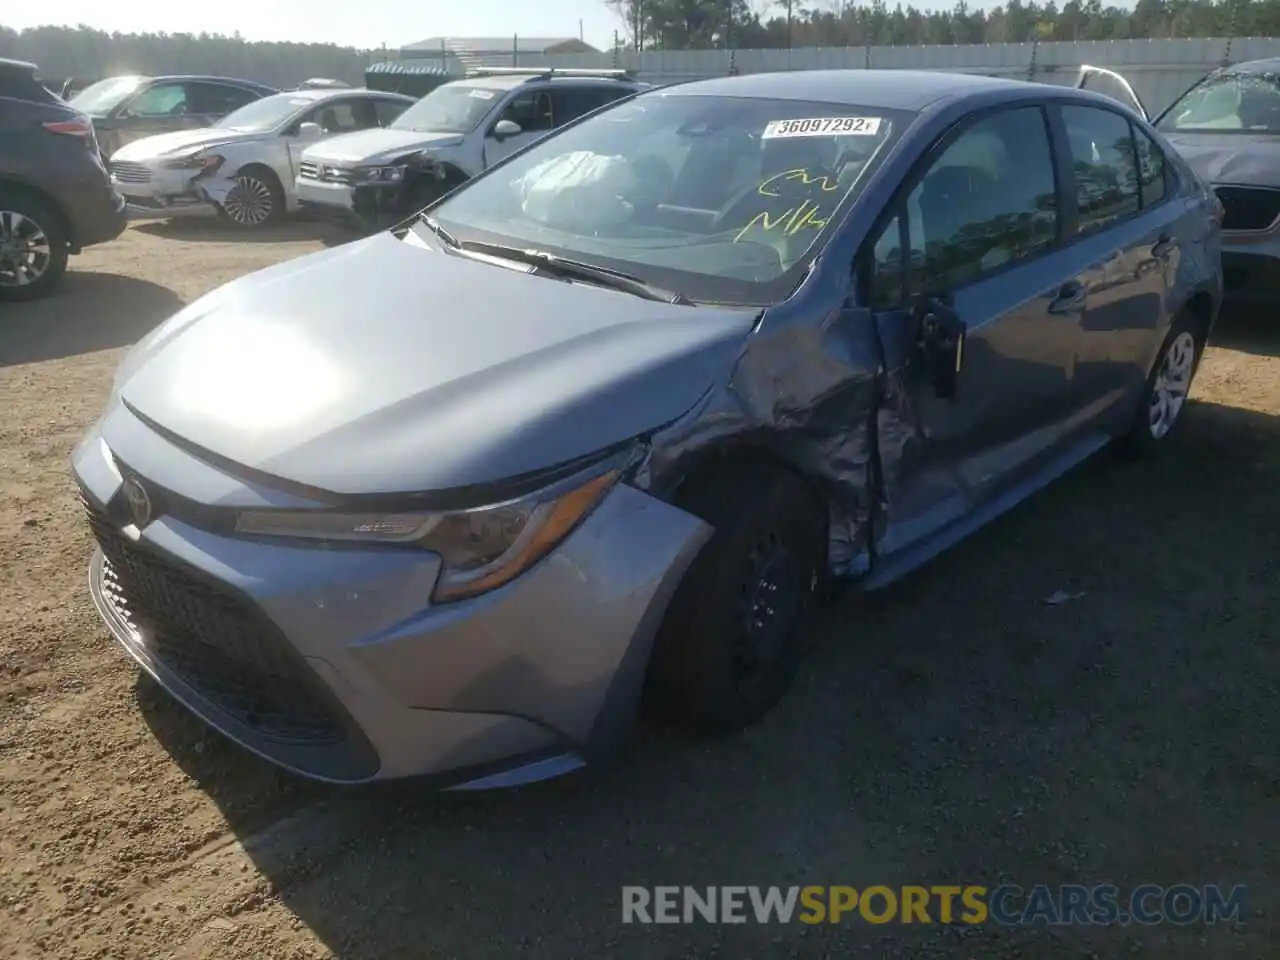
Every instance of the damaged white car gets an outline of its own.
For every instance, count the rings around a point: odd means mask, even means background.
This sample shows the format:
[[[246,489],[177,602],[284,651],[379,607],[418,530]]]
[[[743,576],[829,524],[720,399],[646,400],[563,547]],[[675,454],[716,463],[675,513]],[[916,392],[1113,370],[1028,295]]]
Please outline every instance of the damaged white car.
[[[265,227],[296,206],[294,185],[301,151],[327,137],[387,126],[415,102],[413,98],[394,93],[359,89],[311,89],[271,95],[242,107],[209,128],[168,133],[137,140],[120,149],[109,160],[113,184],[126,199],[134,215],[166,218],[183,215],[217,215],[242,228]]]

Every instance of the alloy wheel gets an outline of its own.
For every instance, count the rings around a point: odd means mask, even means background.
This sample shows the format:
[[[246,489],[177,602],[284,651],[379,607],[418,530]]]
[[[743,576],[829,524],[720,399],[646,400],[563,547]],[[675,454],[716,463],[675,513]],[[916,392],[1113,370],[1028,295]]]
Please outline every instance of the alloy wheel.
[[[0,209],[0,287],[24,287],[33,284],[43,276],[52,261],[52,245],[47,235],[36,221],[18,212]]]
[[[228,194],[223,204],[224,210],[229,219],[238,226],[253,227],[260,226],[270,219],[274,212],[275,202],[271,188],[262,178],[251,175],[241,175],[235,179],[236,184]]]
[[[1159,440],[1166,436],[1175,424],[1188,396],[1197,353],[1195,339],[1190,332],[1183,331],[1172,340],[1161,362],[1152,386],[1148,414],[1148,428],[1153,439]]]

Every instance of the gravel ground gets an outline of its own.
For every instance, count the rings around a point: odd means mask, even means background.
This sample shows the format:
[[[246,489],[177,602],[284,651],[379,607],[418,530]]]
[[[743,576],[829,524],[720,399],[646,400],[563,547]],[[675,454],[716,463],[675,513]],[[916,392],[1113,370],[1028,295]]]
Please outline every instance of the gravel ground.
[[[1280,841],[1278,557],[1280,526],[1280,329],[1229,317],[1202,370],[1182,437],[1157,461],[1127,464],[1105,455],[874,602],[845,600],[823,619],[813,658],[786,704],[748,734],[707,743],[652,730],[615,766],[510,793],[435,796],[412,784],[349,790],[319,787],[277,772],[206,730],[140,677],[94,617],[84,584],[90,541],[77,515],[66,461],[73,443],[98,412],[123,349],[185,302],[243,273],[321,248],[316,229],[297,224],[262,237],[234,238],[209,225],[136,224],[120,240],[77,257],[62,293],[39,304],[0,307],[0,569],[6,601],[0,620],[0,956],[178,958],[409,957],[683,958],[866,957],[1275,957]],[[836,925],[643,927],[619,922],[622,884],[987,884],[1000,883],[1249,884],[1247,921],[1211,927],[979,927]],[[1078,596],[1057,606],[1044,602],[1057,590]]]

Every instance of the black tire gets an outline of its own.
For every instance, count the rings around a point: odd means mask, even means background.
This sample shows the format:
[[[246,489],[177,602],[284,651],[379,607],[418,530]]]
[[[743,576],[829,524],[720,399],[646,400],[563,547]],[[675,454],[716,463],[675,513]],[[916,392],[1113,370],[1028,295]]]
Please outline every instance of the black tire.
[[[656,640],[647,693],[650,706],[708,733],[729,733],[748,727],[774,707],[788,690],[803,654],[803,627],[815,606],[819,583],[824,580],[827,547],[825,510],[812,491],[796,475],[765,465],[752,464],[707,476],[676,498],[681,507],[709,522],[716,530],[695,560],[676,591]]]
[[[220,218],[235,228],[243,230],[257,230],[276,225],[285,214],[286,201],[283,189],[275,173],[263,167],[251,166],[239,170],[233,178],[237,184],[217,208]]]
[[[63,220],[51,206],[38,198],[25,193],[0,191],[0,301],[12,302],[34,300],[47,294],[59,281],[66,271],[69,254],[68,238]],[[38,269],[38,275],[22,283],[18,282],[20,270],[25,277],[32,268]],[[21,255],[16,246],[5,246],[9,244],[25,243],[28,247]]]
[[[1121,439],[1120,448],[1123,453],[1136,456],[1147,456],[1164,445],[1185,417],[1186,402],[1205,347],[1202,328],[1192,316],[1183,311],[1175,320],[1163,344],[1147,380],[1130,428]]]

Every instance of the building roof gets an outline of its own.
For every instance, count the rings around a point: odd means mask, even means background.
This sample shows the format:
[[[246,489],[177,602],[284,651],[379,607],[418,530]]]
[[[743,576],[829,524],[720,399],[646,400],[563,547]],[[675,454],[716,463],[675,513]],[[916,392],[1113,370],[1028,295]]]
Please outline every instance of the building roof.
[[[560,47],[571,47],[573,52],[599,52],[594,48],[575,37],[539,37],[508,36],[483,38],[432,37],[403,47],[402,52],[438,53],[443,50],[455,51],[459,50],[480,53],[504,52],[529,53],[545,53]]]

